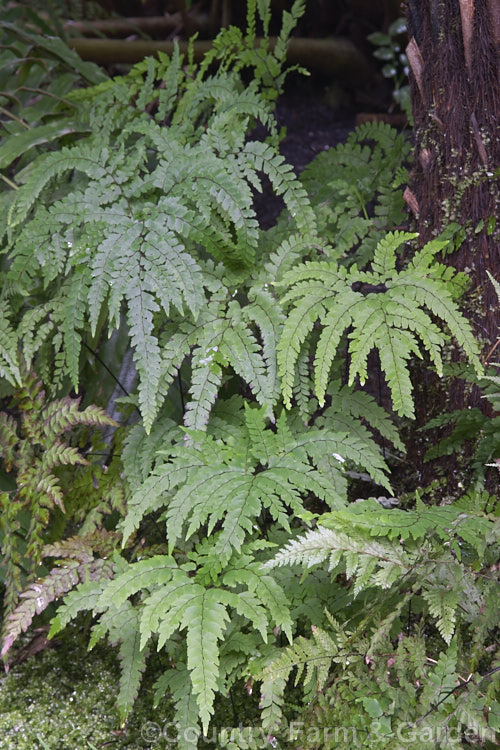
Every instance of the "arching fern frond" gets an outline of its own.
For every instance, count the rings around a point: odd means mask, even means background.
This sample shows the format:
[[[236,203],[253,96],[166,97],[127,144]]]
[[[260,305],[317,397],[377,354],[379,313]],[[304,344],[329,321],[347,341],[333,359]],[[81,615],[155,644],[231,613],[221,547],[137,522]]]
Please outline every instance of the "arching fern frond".
[[[447,336],[435,323],[431,315],[439,318],[450,330],[478,372],[482,370],[478,355],[478,348],[469,323],[459,311],[447,282],[438,269],[435,274],[431,258],[440,249],[433,243],[432,252],[426,247],[416,255],[415,264],[397,272],[395,254],[401,244],[415,238],[411,233],[394,232],[382,239],[376,248],[371,272],[365,273],[353,266],[347,274],[343,268],[332,262],[307,262],[285,273],[283,284],[291,287],[282,301],[292,303],[278,351],[285,403],[290,406],[295,376],[295,366],[301,345],[319,318],[322,325],[314,363],[316,392],[320,404],[324,403],[332,362],[343,335],[349,327],[349,351],[350,355],[349,384],[358,376],[362,384],[367,376],[367,356],[376,347],[391,391],[395,411],[401,415],[413,417],[413,410],[408,362],[412,356],[421,356],[418,338],[428,353],[438,372],[442,373],[441,351]],[[425,276],[422,275],[421,257],[425,257]],[[353,287],[367,289],[364,294]]]

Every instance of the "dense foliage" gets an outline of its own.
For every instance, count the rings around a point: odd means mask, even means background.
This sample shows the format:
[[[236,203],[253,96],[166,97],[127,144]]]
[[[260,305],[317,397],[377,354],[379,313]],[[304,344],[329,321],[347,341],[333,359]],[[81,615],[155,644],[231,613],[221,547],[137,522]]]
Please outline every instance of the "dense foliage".
[[[248,0],[247,35],[234,28],[223,30],[199,67],[179,53],[143,61],[127,75],[110,79],[95,67],[79,63],[65,79],[58,66],[71,67],[74,56],[61,45],[3,25],[22,44],[2,54],[12,61],[29,50],[49,59],[61,91],[35,108],[18,98],[4,127],[0,158],[6,190],[1,194],[3,256],[0,307],[0,370],[4,403],[0,452],[10,482],[1,493],[5,591],[4,656],[37,614],[62,597],[51,627],[52,636],[85,611],[93,613],[90,647],[105,636],[117,646],[122,669],[118,699],[122,721],[132,708],[149,655],[156,649],[163,671],[156,684],[157,699],[168,692],[173,699],[181,749],[198,745],[191,728],[208,733],[217,695],[260,680],[262,727],[269,741],[295,742],[282,715],[287,679],[295,666],[304,685],[305,706],[297,738],[298,747],[344,746],[326,742],[322,726],[356,731],[356,746],[398,747],[401,731],[417,731],[418,747],[450,747],[443,725],[469,743],[492,742],[500,724],[494,630],[498,616],[496,565],[499,528],[495,501],[476,481],[462,497],[450,499],[416,488],[414,495],[392,496],[390,460],[405,461],[397,425],[414,416],[410,364],[417,358],[442,376],[449,337],[461,347],[473,378],[483,375],[477,342],[458,304],[468,279],[437,259],[449,242],[443,236],[419,248],[417,234],[402,230],[408,144],[386,124],[361,126],[344,144],[319,156],[298,179],[280,154],[272,104],[283,87],[286,43],[304,3],[295,1],[275,46],[269,44],[270,3]],[[275,227],[262,232],[253,202],[266,177],[285,207]],[[363,387],[374,348],[392,400],[391,414]],[[497,422],[481,433],[474,469],[498,456]],[[251,747],[259,736],[240,732],[219,742],[226,747]],[[117,423],[101,410],[107,406],[124,426],[99,438],[88,429]],[[109,371],[132,381],[128,394],[117,399]],[[254,137],[257,121],[267,130],[265,141]],[[263,27],[264,42],[255,48],[257,23]],[[28,545],[19,542],[19,529],[27,529]]]

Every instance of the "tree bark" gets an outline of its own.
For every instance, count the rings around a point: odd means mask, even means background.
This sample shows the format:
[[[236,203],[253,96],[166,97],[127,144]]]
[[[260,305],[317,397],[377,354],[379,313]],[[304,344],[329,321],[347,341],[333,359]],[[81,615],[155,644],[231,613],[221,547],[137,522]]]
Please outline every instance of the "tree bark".
[[[415,128],[416,161],[411,189],[416,199],[416,224],[422,245],[437,234],[451,221],[465,226],[465,238],[461,247],[448,257],[451,265],[470,274],[476,302],[470,312],[478,336],[484,340],[485,352],[493,345],[498,332],[498,307],[495,293],[486,271],[500,279],[500,196],[498,174],[500,163],[500,84],[499,75],[500,3],[496,0],[409,0],[408,13],[410,80]]]
[[[415,161],[407,202],[413,212],[422,245],[438,234],[452,221],[464,227],[462,244],[443,259],[445,263],[469,274],[472,284],[464,301],[466,312],[483,347],[485,361],[495,343],[499,326],[498,301],[487,271],[500,280],[500,194],[498,181],[500,160],[500,86],[499,75],[500,3],[496,0],[408,0],[407,17],[409,40],[407,51],[410,67],[410,84],[414,119]],[[437,413],[442,413],[447,399],[449,410],[462,409],[472,405],[480,406],[487,414],[487,406],[478,389],[467,388],[461,379],[446,380],[446,388],[426,373],[416,389],[417,422],[422,425]],[[415,437],[408,449],[411,461],[419,472],[422,485],[434,477],[422,460],[425,449],[424,438]],[[453,460],[450,456],[440,468],[453,486]],[[460,352],[453,351],[452,360],[460,360]]]

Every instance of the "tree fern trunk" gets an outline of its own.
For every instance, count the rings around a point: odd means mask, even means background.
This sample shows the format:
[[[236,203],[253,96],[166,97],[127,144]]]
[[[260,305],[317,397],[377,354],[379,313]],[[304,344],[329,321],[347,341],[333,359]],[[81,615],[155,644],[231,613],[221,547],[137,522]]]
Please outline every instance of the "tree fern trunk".
[[[478,314],[475,321],[477,333],[491,346],[496,339],[498,324],[495,292],[486,274],[487,269],[497,278],[500,273],[500,229],[498,175],[496,182],[493,176],[500,163],[500,83],[499,79],[500,5],[496,0],[410,0],[408,7],[410,78],[415,125],[416,159],[412,189],[418,204],[417,226],[423,244],[450,221],[466,224],[468,229],[464,243],[448,260],[459,270],[469,270],[478,296],[476,306]]]
[[[410,81],[415,127],[416,158],[411,189],[407,194],[407,201],[414,213],[422,245],[452,221],[466,227],[464,242],[444,261],[470,274],[472,285],[467,300],[468,313],[477,336],[482,339],[484,360],[495,343],[498,332],[498,305],[494,289],[486,274],[487,270],[500,279],[500,226],[498,176],[500,160],[500,88],[498,58],[500,38],[500,5],[497,0],[409,0],[407,10],[409,41],[407,52],[410,64]],[[433,407],[443,408],[439,402],[444,396],[437,386],[434,395],[426,396],[422,386],[417,405],[417,419],[426,422]],[[458,384],[450,392],[450,409],[463,408],[471,399]]]

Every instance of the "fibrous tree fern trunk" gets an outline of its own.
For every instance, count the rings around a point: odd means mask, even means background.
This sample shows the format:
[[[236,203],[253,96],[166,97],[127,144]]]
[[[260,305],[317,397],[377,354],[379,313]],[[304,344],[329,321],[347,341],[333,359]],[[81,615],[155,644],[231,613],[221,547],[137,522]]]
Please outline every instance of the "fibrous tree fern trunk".
[[[412,189],[416,201],[417,227],[422,245],[452,220],[466,226],[468,230],[463,244],[448,260],[459,270],[468,270],[478,294],[476,332],[491,346],[496,339],[498,323],[495,292],[486,274],[487,269],[494,277],[500,275],[500,196],[497,171],[500,163],[500,5],[497,0],[408,0],[408,16],[410,80],[415,128],[416,159]]]
[[[409,41],[407,52],[409,62],[416,156],[411,187],[405,196],[415,216],[415,223],[422,245],[453,221],[465,228],[464,241],[446,260],[456,268],[468,272],[472,283],[467,299],[468,315],[483,347],[483,360],[487,360],[498,335],[498,304],[487,271],[500,278],[500,193],[498,187],[498,169],[500,162],[500,80],[499,75],[500,5],[497,0],[407,0],[407,18]],[[417,420],[425,422],[443,397],[435,383],[427,383],[421,390],[416,404]],[[471,402],[471,397],[465,392],[462,381],[457,381],[449,392],[451,409],[463,408]],[[472,401],[480,405],[481,401],[477,392]]]

